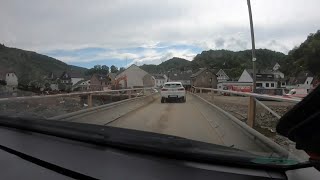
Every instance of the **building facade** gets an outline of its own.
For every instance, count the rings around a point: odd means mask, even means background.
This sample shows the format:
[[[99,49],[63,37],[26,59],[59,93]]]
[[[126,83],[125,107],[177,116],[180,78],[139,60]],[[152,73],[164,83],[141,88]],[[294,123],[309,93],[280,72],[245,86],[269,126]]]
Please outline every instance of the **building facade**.
[[[131,88],[146,87],[150,85],[149,81],[154,81],[151,75],[149,77],[148,73],[137,66],[138,65],[133,64],[125,70],[116,76],[116,79],[124,77],[126,77],[126,84],[124,80],[120,81],[119,84],[121,88]],[[146,76],[147,74],[148,76]],[[125,87],[126,86],[128,87]]]
[[[2,81],[4,85],[5,84],[6,84],[4,89],[8,92],[10,92],[17,91],[18,85],[18,78],[16,74],[14,73],[16,72],[0,72],[0,81]]]
[[[206,68],[201,68],[199,71],[194,74],[193,74],[190,76],[191,80],[191,86],[199,87],[212,88],[217,88],[217,82],[218,84],[217,76],[213,71]]]
[[[156,74],[152,75],[154,82],[155,85],[153,86],[158,87],[163,87],[164,83],[166,83],[168,79],[166,75],[159,74]]]
[[[229,80],[230,79],[227,74],[226,74],[224,70],[220,69],[216,72],[218,82],[221,83],[219,82],[224,82]]]
[[[273,89],[280,88],[278,84],[278,80],[271,71],[267,71],[257,70],[256,77],[256,86],[258,90],[258,88]],[[248,83],[252,83],[253,81],[253,70],[251,69],[245,69],[241,75],[238,81],[239,82]]]
[[[89,90],[92,91],[102,91],[106,89],[107,88],[108,88],[109,81],[107,75],[97,74],[93,74],[91,77],[89,82],[87,83],[91,84],[89,86]]]

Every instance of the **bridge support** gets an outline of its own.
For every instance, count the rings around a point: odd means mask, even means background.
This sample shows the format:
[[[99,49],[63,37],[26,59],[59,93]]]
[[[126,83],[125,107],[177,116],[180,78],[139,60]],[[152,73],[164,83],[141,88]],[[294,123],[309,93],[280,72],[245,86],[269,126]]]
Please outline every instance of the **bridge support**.
[[[92,107],[92,94],[89,94],[87,98],[88,102],[87,101],[88,107]]]
[[[256,104],[255,99],[254,97],[250,97],[249,99],[248,110],[247,119],[247,123],[250,127],[254,127],[255,123],[255,117],[256,111],[255,113],[256,107],[255,109]]]
[[[200,89],[200,94],[202,94],[202,89]]]

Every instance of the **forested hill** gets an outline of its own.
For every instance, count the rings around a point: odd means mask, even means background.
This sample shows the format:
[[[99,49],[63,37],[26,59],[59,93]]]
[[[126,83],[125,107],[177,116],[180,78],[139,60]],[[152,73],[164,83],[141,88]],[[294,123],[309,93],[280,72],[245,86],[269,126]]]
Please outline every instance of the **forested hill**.
[[[140,67],[150,73],[164,73],[169,70],[175,70],[179,71],[191,69],[196,70],[201,67],[216,68],[221,68],[226,70],[229,76],[233,78],[239,77],[245,68],[252,68],[251,55],[251,50],[240,51],[236,52],[227,50],[211,50],[207,51],[204,51],[200,54],[196,55],[193,61],[188,61],[184,59],[178,58],[173,58],[166,61],[158,65],[144,65]],[[278,62],[281,66],[285,60],[286,56],[285,54],[265,49],[256,49],[257,61],[257,67],[263,69],[267,68],[271,68]]]
[[[211,50],[207,51],[204,51],[200,54],[196,55],[193,61],[193,64],[199,67],[221,68],[226,70],[229,76],[235,78],[240,76],[244,69],[248,68],[252,68],[252,51],[250,50],[240,51],[236,52],[227,50]],[[286,55],[282,53],[265,49],[256,49],[257,64],[257,68],[260,69],[272,68],[276,63],[283,64],[286,58]]]
[[[306,40],[299,46],[288,52],[288,55],[278,52],[266,49],[256,49],[257,65],[257,69],[271,69],[278,62],[281,66],[281,71],[284,72],[287,77],[295,76],[302,71],[309,71],[319,78],[320,78],[320,29],[316,33],[310,34]],[[248,68],[252,68],[252,57],[251,50],[238,51],[236,52],[228,50],[211,50],[207,51],[204,51],[194,57],[193,61],[189,61],[179,58],[173,58],[158,65],[144,65],[140,67],[150,73],[164,73],[170,70],[175,70],[179,71],[189,69],[197,70],[201,67],[216,68],[224,69],[231,78],[236,78],[240,76],[244,69]]]
[[[320,31],[319,29],[316,33],[312,34],[310,34],[306,40],[298,47],[295,48],[288,53],[288,57],[286,58],[285,65],[281,67],[281,70],[285,73],[294,76],[296,75],[303,70],[306,70],[311,72],[319,78],[320,78]]]
[[[13,48],[7,47],[1,44],[0,45],[0,71],[14,71],[17,75],[19,79],[19,84],[26,85],[31,81],[40,81],[45,76],[52,72],[59,76],[61,75],[63,71],[74,72],[82,74],[88,69],[82,67],[72,66],[65,63],[56,59],[44,55],[29,51]]]
[[[174,70],[181,71],[189,69],[193,68],[192,67],[192,63],[189,61],[185,59],[181,58],[174,57],[158,65],[147,65],[145,64],[139,67],[146,71],[153,74],[162,73],[164,73],[168,71]]]

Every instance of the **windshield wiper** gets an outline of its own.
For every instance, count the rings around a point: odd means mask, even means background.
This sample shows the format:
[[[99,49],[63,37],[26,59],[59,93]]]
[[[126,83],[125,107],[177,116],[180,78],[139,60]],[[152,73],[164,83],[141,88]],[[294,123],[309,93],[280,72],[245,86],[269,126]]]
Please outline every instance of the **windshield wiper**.
[[[155,154],[159,156],[185,160],[205,162],[219,164],[226,164],[228,165],[255,168],[272,169],[283,170],[300,167],[300,166],[309,167],[308,163],[289,165],[284,165],[265,163],[255,163],[255,160],[266,157],[256,155],[245,151],[224,146],[200,142],[179,137],[154,133],[128,129],[88,124],[50,120],[32,119],[28,119],[17,117],[6,117],[0,116],[0,126],[8,127],[30,131],[79,141],[104,146],[108,146],[146,154]]]

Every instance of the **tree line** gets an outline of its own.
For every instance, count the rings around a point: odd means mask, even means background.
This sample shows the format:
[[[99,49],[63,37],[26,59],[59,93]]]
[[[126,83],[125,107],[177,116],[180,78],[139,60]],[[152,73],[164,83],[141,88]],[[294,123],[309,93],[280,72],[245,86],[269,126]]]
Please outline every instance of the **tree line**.
[[[88,69],[85,73],[87,75],[99,74],[103,74],[105,75],[111,73],[118,73],[124,71],[125,69],[126,68],[122,67],[119,68],[114,65],[110,66],[110,69],[109,66],[105,65],[96,65],[92,68]]]

